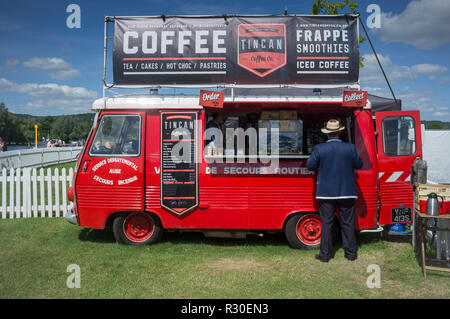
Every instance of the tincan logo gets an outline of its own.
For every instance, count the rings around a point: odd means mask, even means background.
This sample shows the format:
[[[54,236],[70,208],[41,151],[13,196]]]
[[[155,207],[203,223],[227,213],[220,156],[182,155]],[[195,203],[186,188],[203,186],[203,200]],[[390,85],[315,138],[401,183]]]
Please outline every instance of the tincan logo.
[[[258,76],[262,78],[282,67],[286,65],[286,28],[285,24],[238,24],[237,53],[237,64]]]

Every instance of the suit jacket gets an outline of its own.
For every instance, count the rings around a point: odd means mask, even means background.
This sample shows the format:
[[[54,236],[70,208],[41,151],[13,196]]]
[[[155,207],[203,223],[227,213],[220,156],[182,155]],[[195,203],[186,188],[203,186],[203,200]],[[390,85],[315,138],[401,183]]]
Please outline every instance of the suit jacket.
[[[307,161],[307,168],[312,171],[318,169],[317,186],[316,198],[323,199],[357,198],[357,193],[355,185],[353,170],[362,168],[363,162],[356,150],[356,148],[353,144],[345,143],[338,139],[331,139],[326,142],[315,146],[310,157]]]
[[[218,124],[213,120],[209,121],[206,125],[206,129],[212,128],[216,128],[220,130],[220,128]],[[211,135],[211,141],[215,141],[216,140],[216,136],[215,135]]]

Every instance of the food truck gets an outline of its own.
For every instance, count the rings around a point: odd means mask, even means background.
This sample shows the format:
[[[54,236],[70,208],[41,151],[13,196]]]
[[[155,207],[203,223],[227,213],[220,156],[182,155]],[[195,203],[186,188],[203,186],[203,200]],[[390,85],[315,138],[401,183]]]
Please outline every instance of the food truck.
[[[380,231],[384,225],[412,222],[413,192],[411,181],[411,166],[422,157],[422,149],[419,111],[375,110],[366,91],[360,91],[358,71],[358,16],[242,16],[196,17],[107,17],[105,21],[105,53],[108,23],[114,22],[114,87],[119,88],[151,88],[151,94],[119,95],[98,99],[92,104],[96,115],[91,132],[78,159],[69,197],[75,205],[65,218],[82,227],[100,229],[111,226],[117,242],[134,245],[151,244],[158,240],[164,231],[198,231],[213,237],[245,238],[247,234],[284,232],[288,243],[295,248],[315,249],[320,245],[321,221],[315,193],[317,175],[306,168],[306,162],[314,146],[325,141],[326,136],[319,131],[330,118],[338,119],[346,128],[340,138],[345,142],[354,144],[364,163],[362,168],[354,172],[357,188],[355,228],[361,231]],[[165,85],[207,89],[194,94],[158,94],[156,89]]]

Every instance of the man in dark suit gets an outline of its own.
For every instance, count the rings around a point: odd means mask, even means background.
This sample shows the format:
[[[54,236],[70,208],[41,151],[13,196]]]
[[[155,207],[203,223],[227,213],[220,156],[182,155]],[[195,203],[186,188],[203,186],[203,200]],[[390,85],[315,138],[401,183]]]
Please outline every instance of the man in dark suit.
[[[355,220],[354,213],[357,194],[353,173],[354,169],[361,169],[364,163],[356,151],[356,147],[352,144],[342,142],[339,138],[339,134],[346,128],[341,126],[338,120],[332,119],[327,122],[326,128],[322,128],[322,132],[328,135],[328,141],[315,146],[307,162],[307,166],[310,171],[318,170],[316,198],[319,200],[319,207],[322,224],[322,230],[320,248],[320,252],[315,258],[327,263],[333,254],[333,246],[332,229],[335,217],[335,208],[339,206],[339,211],[342,233],[343,245],[345,256],[348,260],[355,260],[357,257],[357,250],[355,234]]]

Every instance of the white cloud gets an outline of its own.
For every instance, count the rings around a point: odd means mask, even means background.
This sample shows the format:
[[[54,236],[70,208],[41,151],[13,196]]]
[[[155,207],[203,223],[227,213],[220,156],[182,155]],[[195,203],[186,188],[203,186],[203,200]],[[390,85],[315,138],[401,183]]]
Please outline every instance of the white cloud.
[[[444,66],[436,64],[417,64],[412,67],[412,69],[415,71],[419,73],[428,75],[435,74],[440,74],[444,73],[448,71],[448,68]]]
[[[394,91],[394,93],[397,99],[401,99],[402,103],[402,110],[419,110],[421,113],[421,119],[428,120],[432,120],[430,119],[447,121],[450,114],[450,107],[435,102],[435,93],[430,90],[419,88],[413,88],[406,86]],[[372,94],[389,98],[393,98],[387,87],[386,88],[370,86],[361,87],[362,89]]]
[[[23,62],[23,66],[30,68],[48,70],[52,70],[69,69],[73,67],[67,62],[60,58],[33,58],[31,59]]]
[[[444,66],[436,64],[418,64],[412,66],[411,69],[415,72],[420,73],[418,74],[428,75],[428,78],[432,80],[436,78],[437,75],[445,73],[449,70],[446,66]]]
[[[449,111],[442,112],[440,111],[436,111],[438,112],[434,112],[432,115],[435,117],[448,117],[450,113],[449,112]]]
[[[34,101],[27,102],[25,105],[25,107],[29,109],[30,108],[41,108],[45,107],[45,104],[43,100],[32,100]]]
[[[52,79],[59,80],[69,80],[77,77],[81,75],[79,71],[75,69],[72,69],[68,70],[63,70],[52,72],[49,73],[49,74]]]
[[[7,65],[9,68],[13,68],[15,67],[20,63],[19,60],[18,60],[14,58],[10,59],[7,60]]]
[[[425,89],[421,89],[413,88],[406,86],[395,92],[398,97],[402,100],[402,109],[418,109],[427,112],[433,111],[436,109],[431,105],[435,104],[433,101],[433,97],[435,97],[435,93],[429,90]]]
[[[92,102],[99,97],[98,92],[87,89],[83,87],[74,87],[52,83],[41,84],[33,83],[19,84],[11,81],[4,78],[0,78],[0,92],[9,92],[23,94],[25,94],[35,99],[21,106],[21,109],[31,108],[30,107],[43,109],[48,108],[56,109],[66,112],[77,112],[81,111],[88,112],[91,108]]]
[[[4,92],[13,90],[14,88],[17,84],[6,79],[2,78],[0,78],[0,92],[4,91]]]
[[[446,77],[441,77],[438,81],[443,84],[450,83],[450,76],[444,76]]]
[[[389,56],[384,56],[378,53],[378,57],[390,83],[393,84],[417,79],[421,75],[426,75],[430,79],[435,79],[437,75],[441,75],[448,72],[448,68],[445,66],[437,64],[417,64],[410,66],[395,65]],[[363,85],[370,84],[384,84],[386,83],[376,59],[374,54],[363,55],[364,59],[364,67],[360,69],[360,81]]]
[[[29,60],[22,63],[24,67],[34,69],[47,71],[52,79],[61,80],[69,80],[77,77],[81,75],[79,71],[74,68],[71,64],[60,58],[52,57],[54,58],[33,58]]]
[[[450,0],[414,0],[409,3],[404,11],[399,14],[394,14],[391,12],[382,12],[381,19],[381,28],[377,29],[371,31],[383,41],[389,43],[394,42],[398,42],[413,46],[419,49],[429,50],[444,44],[450,43],[450,34],[448,31],[450,28]]]
[[[377,55],[390,83],[392,84],[411,80],[415,80],[417,77],[417,73],[412,71],[410,67],[406,66],[401,66],[393,64],[392,59],[388,56],[384,56],[381,54]],[[377,62],[375,55],[371,54],[363,55],[364,59],[364,67],[360,69],[360,81],[362,85],[369,84],[381,84],[386,83],[380,68]]]
[[[12,90],[18,93],[24,93],[30,96],[38,98],[72,98],[95,99],[98,95],[98,93],[94,91],[90,91],[85,88],[81,87],[72,87],[65,85],[60,85],[53,83],[43,84],[29,83],[27,84],[15,85]]]

